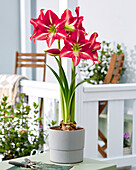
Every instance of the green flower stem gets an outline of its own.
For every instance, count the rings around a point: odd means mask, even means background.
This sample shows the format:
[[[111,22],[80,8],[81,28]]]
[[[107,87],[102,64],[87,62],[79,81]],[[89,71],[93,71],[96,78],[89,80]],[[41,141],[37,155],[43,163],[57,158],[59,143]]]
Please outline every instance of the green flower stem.
[[[61,88],[60,91],[60,101],[61,109],[62,119],[65,120],[65,111],[64,100]],[[61,49],[60,44],[60,39],[58,39],[58,49]],[[62,72],[61,74],[61,69],[59,66],[59,75],[61,79]],[[62,66],[62,62],[60,56],[59,57],[59,61],[61,64]]]
[[[73,98],[71,104],[71,112],[70,115],[71,113],[70,118],[70,122],[74,122],[75,120],[75,93],[74,91]],[[74,65],[73,66],[73,61],[72,64],[72,70],[71,83],[73,79],[74,78],[76,73],[76,69]],[[74,83],[72,91],[74,90],[75,86],[75,81],[74,79]]]
[[[60,39],[58,39],[58,49],[60,50],[61,49],[60,44]]]

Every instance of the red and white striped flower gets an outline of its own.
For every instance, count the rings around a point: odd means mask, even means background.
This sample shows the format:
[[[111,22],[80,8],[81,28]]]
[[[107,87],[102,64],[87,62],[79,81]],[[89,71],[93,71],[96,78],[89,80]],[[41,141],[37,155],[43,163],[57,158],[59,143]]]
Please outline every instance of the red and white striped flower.
[[[72,58],[72,59],[74,66],[77,66],[79,63],[81,58],[82,59],[92,59],[88,53],[86,51],[88,50],[90,43],[85,39],[85,35],[84,32],[78,29],[76,29],[72,34],[71,36],[67,37],[65,41],[65,45],[62,49],[60,53],[60,57],[62,58],[63,57],[67,57]]]
[[[95,31],[90,37],[89,41],[90,43],[90,45],[88,51],[87,51],[93,59],[93,60],[99,62],[97,63],[101,62],[98,60],[98,52],[97,51],[101,49],[101,43],[97,42],[96,41],[96,37],[97,39],[98,35]]]
[[[65,38],[67,34],[66,33],[64,29],[65,21],[58,18],[58,17],[55,13],[50,10],[48,10],[43,17],[43,19],[41,20],[37,20],[36,23],[38,29],[37,30],[36,36],[31,38],[34,38],[34,41],[39,40],[46,40],[48,47],[50,48],[55,39],[60,39]]]

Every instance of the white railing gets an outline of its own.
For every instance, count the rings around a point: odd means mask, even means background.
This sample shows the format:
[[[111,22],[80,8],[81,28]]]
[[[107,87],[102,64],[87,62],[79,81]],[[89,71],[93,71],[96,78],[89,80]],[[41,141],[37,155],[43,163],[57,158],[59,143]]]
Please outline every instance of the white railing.
[[[20,83],[20,92],[25,93],[28,97],[28,103],[32,109],[33,107],[33,102],[39,103],[39,99],[41,98],[45,99],[43,101],[44,111],[43,109],[44,115],[44,123],[46,118],[47,120],[47,114],[51,121],[56,119],[56,100],[59,101],[59,88],[58,84],[49,83],[34,81],[26,80],[22,80]]]
[[[104,158],[100,160],[111,162],[120,166],[136,165],[136,84],[122,84],[98,85],[100,86],[94,85],[92,86],[88,84],[86,84],[79,90],[83,92],[81,94],[80,92],[81,97],[80,104],[80,121],[81,125],[85,128],[86,133],[85,148],[85,157],[100,159],[98,157],[98,101],[101,101],[108,100],[108,104],[107,123],[107,158]],[[134,101],[133,106],[133,113],[132,142],[132,154],[127,156],[123,156],[123,144],[124,122],[124,100],[129,100],[131,99],[135,100]]]
[[[132,165],[136,164],[136,84],[131,84],[97,85],[93,85],[85,84],[79,87],[77,91],[76,113],[78,113],[76,116],[76,120],[79,124],[85,128],[86,135],[85,136],[85,157],[96,159],[101,159],[99,160],[105,161],[116,164],[119,166],[125,166]],[[54,101],[55,99],[59,100],[59,86],[55,84],[24,80],[21,80],[21,91],[29,95],[29,102],[31,105],[33,101],[38,101],[39,96],[45,99],[50,99]],[[103,100],[108,100],[107,129],[107,158],[99,158],[98,155],[98,101]],[[132,154],[127,156],[123,156],[123,144],[124,122],[124,100],[128,100],[130,99],[134,99],[133,110],[133,127],[132,132],[133,130],[132,139]],[[45,114],[48,114],[46,106],[47,106],[47,100],[44,101],[45,109]],[[50,106],[53,108],[51,112],[55,112],[55,105]]]

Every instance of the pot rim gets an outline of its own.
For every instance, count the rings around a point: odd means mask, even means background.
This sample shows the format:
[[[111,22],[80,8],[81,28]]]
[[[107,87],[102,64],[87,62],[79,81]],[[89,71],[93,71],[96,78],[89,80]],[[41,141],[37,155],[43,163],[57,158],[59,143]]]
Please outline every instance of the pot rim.
[[[66,131],[55,129],[55,127],[60,127],[58,126],[53,126],[48,129],[51,131],[56,131],[62,133],[74,133],[82,131],[85,131],[85,129],[81,127],[78,128],[82,128],[77,130]]]

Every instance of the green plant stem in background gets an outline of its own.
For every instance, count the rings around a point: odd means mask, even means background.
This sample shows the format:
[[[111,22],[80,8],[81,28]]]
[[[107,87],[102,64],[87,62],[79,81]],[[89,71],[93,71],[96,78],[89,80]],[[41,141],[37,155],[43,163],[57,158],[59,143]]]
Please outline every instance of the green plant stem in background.
[[[74,122],[75,118],[75,92],[74,92],[72,101],[71,106],[71,112],[70,115],[71,113],[70,118],[70,122]],[[76,69],[74,65],[73,66],[73,61],[72,63],[72,70],[71,81],[71,83],[73,79],[74,80],[73,85],[73,87],[72,92],[74,90],[75,86],[75,79]]]
[[[61,88],[60,89],[60,101],[61,109],[62,119],[65,120],[65,111],[64,100]],[[59,69],[59,76],[62,81],[62,76],[61,78],[62,72],[60,66]],[[60,39],[58,39],[58,49],[61,49],[60,44]],[[59,57],[59,61],[62,66],[62,62],[60,56]]]

